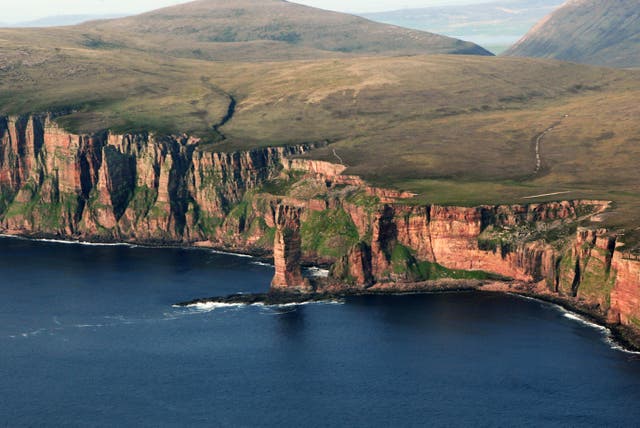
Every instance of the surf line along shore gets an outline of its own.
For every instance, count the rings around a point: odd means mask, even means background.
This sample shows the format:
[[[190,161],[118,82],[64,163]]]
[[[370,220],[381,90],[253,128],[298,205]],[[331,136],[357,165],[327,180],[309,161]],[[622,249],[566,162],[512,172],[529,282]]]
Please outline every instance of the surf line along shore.
[[[317,289],[311,292],[301,292],[293,290],[274,290],[265,293],[249,294],[235,294],[227,296],[196,299],[175,304],[174,307],[181,308],[201,307],[210,308],[237,306],[292,306],[316,303],[342,302],[349,297],[448,293],[488,292],[508,294],[557,306],[577,321],[603,331],[605,339],[613,349],[632,354],[640,354],[640,337],[625,326],[608,324],[606,318],[587,305],[576,305],[576,303],[549,293],[547,289],[536,284],[519,281],[512,281],[452,279],[443,279],[410,283],[379,283],[367,289],[354,288],[342,284],[330,283],[326,275],[319,275],[312,267],[306,269]],[[253,258],[257,260],[266,260],[259,257],[202,247],[194,247],[136,244],[117,242],[92,242],[30,237],[11,234],[1,234],[0,238],[9,239],[19,239],[60,244],[99,246],[123,246],[131,248],[181,248],[187,250],[201,250],[245,258]]]
[[[410,283],[379,283],[365,290],[342,285],[330,284],[323,278],[314,279],[323,285],[311,292],[288,290],[273,290],[264,293],[238,294],[217,297],[201,298],[174,304],[173,308],[214,308],[256,306],[277,307],[303,305],[317,303],[326,303],[343,302],[349,297],[404,295],[421,295],[447,293],[470,293],[477,292],[506,294],[537,301],[543,304],[552,305],[570,315],[570,319],[600,330],[603,334],[603,338],[613,349],[630,354],[640,355],[640,337],[630,329],[622,325],[608,323],[606,317],[588,304],[577,304],[573,301],[561,298],[548,292],[538,284],[507,280],[501,281],[491,280],[443,279]]]

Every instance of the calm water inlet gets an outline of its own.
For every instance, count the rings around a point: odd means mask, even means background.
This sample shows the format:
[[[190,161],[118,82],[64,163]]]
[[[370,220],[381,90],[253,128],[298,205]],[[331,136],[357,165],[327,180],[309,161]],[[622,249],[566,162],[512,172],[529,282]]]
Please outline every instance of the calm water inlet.
[[[612,349],[597,330],[573,321],[552,306],[511,296],[473,293],[350,298],[340,304],[319,304],[281,308],[248,307],[205,310],[172,308],[173,303],[200,297],[267,290],[273,270],[252,260],[201,250],[132,248],[124,246],[89,246],[3,238],[0,243],[0,426],[436,426],[635,426],[640,417],[640,359]]]

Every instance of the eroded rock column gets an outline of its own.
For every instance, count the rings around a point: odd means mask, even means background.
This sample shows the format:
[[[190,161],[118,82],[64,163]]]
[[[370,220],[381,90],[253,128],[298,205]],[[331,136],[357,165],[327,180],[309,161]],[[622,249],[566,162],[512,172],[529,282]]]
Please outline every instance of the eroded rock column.
[[[271,285],[273,291],[311,291],[312,287],[307,279],[303,277],[301,267],[302,252],[301,248],[300,217],[302,213],[302,208],[295,207],[284,205],[279,205],[276,214],[276,231],[274,245],[274,260],[276,272]]]

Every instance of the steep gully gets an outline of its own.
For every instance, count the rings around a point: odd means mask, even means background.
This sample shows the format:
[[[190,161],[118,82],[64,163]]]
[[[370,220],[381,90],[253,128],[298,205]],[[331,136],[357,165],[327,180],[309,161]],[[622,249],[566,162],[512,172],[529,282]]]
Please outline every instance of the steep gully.
[[[225,140],[226,136],[222,133],[221,128],[231,120],[235,114],[237,103],[236,98],[231,94],[225,91],[221,88],[211,83],[211,79],[207,77],[201,77],[201,80],[204,85],[209,87],[210,93],[228,98],[228,104],[226,113],[220,120],[211,127],[215,135],[221,140]],[[207,110],[211,108],[208,105]]]
[[[451,289],[510,291],[556,301],[599,319],[637,346],[640,327],[640,263],[625,256],[615,233],[592,227],[578,227],[579,221],[607,210],[608,201],[565,201],[541,204],[465,207],[411,205],[404,200],[412,195],[370,186],[358,177],[346,175],[344,165],[295,158],[325,143],[266,148],[230,153],[200,151],[197,139],[184,135],[159,137],[151,134],[114,135],[108,132],[91,135],[73,135],[56,126],[52,114],[15,117],[0,117],[0,229],[7,234],[107,242],[126,242],[210,247],[274,258],[276,270],[269,299],[277,302],[283,294],[289,299],[324,298],[334,295]],[[319,263],[331,266],[331,277],[321,281],[304,277],[301,265]]]
[[[226,137],[220,130],[220,128],[230,121],[234,116],[237,103],[236,99],[232,95],[228,94],[227,95],[229,99],[229,104],[225,115],[220,122],[216,124],[212,127],[215,133],[219,135],[222,140],[226,139]]]

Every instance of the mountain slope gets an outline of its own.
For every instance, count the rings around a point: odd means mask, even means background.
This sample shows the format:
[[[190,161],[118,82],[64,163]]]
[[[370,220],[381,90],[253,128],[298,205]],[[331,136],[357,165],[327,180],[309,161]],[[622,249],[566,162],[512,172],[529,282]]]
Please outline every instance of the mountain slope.
[[[491,55],[487,51],[477,45],[443,36],[377,23],[355,16],[327,11],[278,0],[201,0],[122,19],[88,23],[78,28],[94,35],[106,43],[167,53],[175,56],[219,60],[256,60],[307,59],[343,55],[371,55],[434,54],[441,53]]]
[[[474,42],[497,53],[504,51],[522,37],[535,23],[561,5],[564,0],[487,0],[487,3],[438,6],[365,14],[361,15],[375,21],[441,34]]]
[[[537,24],[527,35],[504,54],[512,56],[524,56],[550,58],[583,63],[619,67],[640,67],[640,8],[637,0],[572,0]]]

